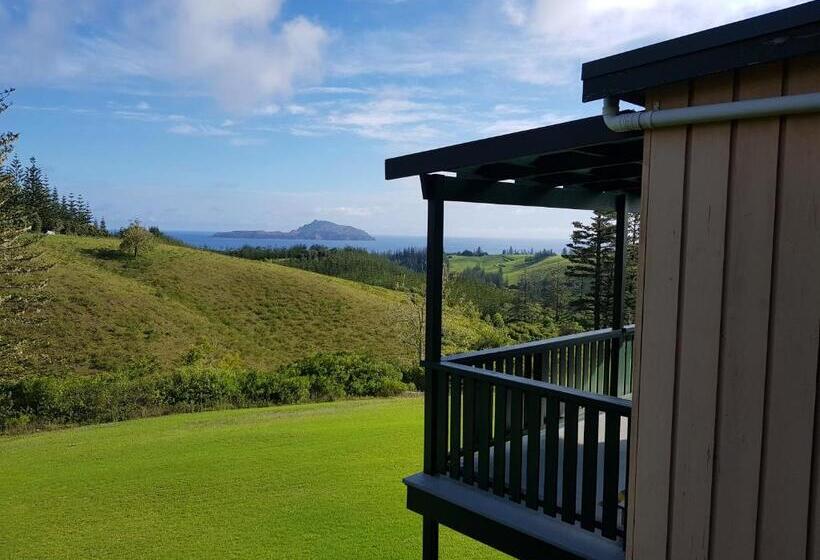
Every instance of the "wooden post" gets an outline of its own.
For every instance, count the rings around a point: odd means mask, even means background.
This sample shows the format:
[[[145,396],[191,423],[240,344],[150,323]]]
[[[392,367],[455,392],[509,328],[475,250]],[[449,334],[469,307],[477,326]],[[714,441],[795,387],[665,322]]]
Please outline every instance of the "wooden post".
[[[620,360],[624,321],[625,281],[626,217],[626,195],[618,195],[615,200],[616,220],[616,229],[613,290],[612,331],[619,331],[616,337],[612,339],[612,344],[610,356],[611,364],[610,370],[611,374],[608,394],[612,396],[618,396],[618,388],[620,368]]]
[[[437,474],[446,463],[446,456],[442,452],[442,446],[446,454],[446,442],[438,441],[439,426],[447,421],[446,413],[441,417],[441,407],[443,396],[441,390],[440,375],[432,366],[441,360],[442,313],[443,233],[443,200],[430,199],[428,203],[427,260],[426,271],[425,366],[424,441],[424,473],[429,474]],[[438,522],[433,518],[425,517],[423,521],[423,560],[438,560]],[[425,188],[425,176],[421,176],[422,187]]]

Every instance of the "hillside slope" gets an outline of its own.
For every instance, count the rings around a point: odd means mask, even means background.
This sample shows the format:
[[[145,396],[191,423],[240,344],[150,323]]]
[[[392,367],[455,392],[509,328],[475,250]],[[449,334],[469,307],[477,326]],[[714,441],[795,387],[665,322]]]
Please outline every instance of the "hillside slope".
[[[50,302],[44,314],[49,318],[31,336],[49,357],[52,371],[101,371],[141,357],[154,357],[162,364],[170,364],[196,345],[209,345],[220,353],[236,353],[246,365],[262,368],[273,367],[318,351],[344,350],[375,353],[386,358],[409,362],[413,359],[407,344],[398,334],[395,318],[405,304],[400,293],[264,262],[250,261],[184,247],[159,244],[147,255],[134,260],[123,258],[116,249],[118,240],[49,235],[41,243],[45,258],[54,264],[49,279]]]
[[[517,255],[495,255],[473,256],[451,255],[447,257],[450,272],[459,272],[478,266],[486,272],[496,272],[501,269],[504,280],[507,284],[516,284],[525,274],[534,279],[553,270],[563,272],[568,263],[567,259],[559,255],[544,258],[533,263],[530,255],[523,254]]]

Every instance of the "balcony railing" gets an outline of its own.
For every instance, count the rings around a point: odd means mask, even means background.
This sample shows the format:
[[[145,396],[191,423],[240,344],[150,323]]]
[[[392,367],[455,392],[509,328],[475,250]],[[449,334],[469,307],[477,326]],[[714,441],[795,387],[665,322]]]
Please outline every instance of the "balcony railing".
[[[433,374],[437,407],[431,443],[436,472],[503,497],[609,539],[623,542],[625,533],[626,491],[631,401],[611,394],[627,395],[631,394],[631,357],[634,328],[613,331],[609,329],[537,342],[451,356],[429,365]]]
[[[443,361],[477,367],[501,373],[506,373],[599,394],[614,394],[618,396],[629,396],[632,391],[632,357],[634,333],[634,324],[621,330],[605,329],[553,338],[545,340],[448,356]],[[613,349],[617,354],[617,366],[613,361]],[[614,381],[616,391],[610,390]],[[616,379],[613,380],[613,372],[617,372]]]

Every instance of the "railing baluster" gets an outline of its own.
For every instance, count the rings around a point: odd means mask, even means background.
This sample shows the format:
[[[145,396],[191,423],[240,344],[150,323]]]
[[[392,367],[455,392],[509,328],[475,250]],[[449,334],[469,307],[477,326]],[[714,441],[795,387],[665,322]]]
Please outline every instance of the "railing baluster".
[[[508,391],[506,387],[496,386],[495,393],[495,422],[494,439],[493,462],[493,489],[495,494],[500,496],[504,494],[505,488],[505,467],[506,445],[506,423],[507,397]]]
[[[465,483],[474,484],[474,474],[475,440],[474,436],[475,432],[475,380],[466,377],[463,382],[464,388],[464,393],[463,439],[464,456],[463,475],[463,479]]]
[[[535,355],[534,367],[535,371],[534,379],[535,378],[542,381],[547,381],[548,356],[546,352],[540,352]]]
[[[565,403],[564,441],[563,450],[563,465],[562,470],[563,480],[561,501],[562,505],[561,519],[568,523],[575,523],[577,491],[577,469],[578,447],[578,405],[573,403]]]
[[[512,389],[510,397],[512,401],[511,412],[510,445],[509,472],[510,498],[514,501],[521,502],[521,477],[522,455],[522,439],[523,435],[522,428],[523,421],[522,404],[523,395],[521,389]]]
[[[477,384],[477,426],[478,448],[478,484],[480,488],[486,490],[489,483],[489,458],[490,424],[491,418],[489,413],[490,399],[490,384],[480,380]]]
[[[545,413],[545,454],[544,505],[544,512],[554,517],[557,510],[558,467],[559,457],[559,416],[560,410],[557,398],[548,396]]]
[[[597,466],[598,452],[598,436],[599,414],[598,410],[591,406],[586,406],[584,420],[583,453],[582,495],[581,508],[581,524],[584,529],[594,531],[595,527],[597,503],[597,488],[598,470]]]
[[[600,341],[596,341],[592,343],[592,363],[594,364],[595,372],[595,389],[592,391],[596,393],[601,393],[601,345]]]
[[[575,361],[575,383],[574,388],[581,389],[583,388],[583,344],[580,343],[575,345],[576,349],[575,354],[576,354]]]
[[[537,395],[531,394],[527,394],[526,399],[526,415],[529,427],[527,436],[528,440],[527,449],[526,506],[532,509],[537,509],[539,501],[539,477],[540,471],[539,467],[540,453],[541,400]]]
[[[630,461],[631,429],[631,418],[627,418],[626,422],[627,422],[626,447],[625,452],[625,484],[624,493],[623,524],[624,538],[623,545],[626,546],[627,523],[628,515],[627,517],[628,506]]]
[[[575,375],[576,353],[577,345],[572,345],[567,347],[568,358],[567,361],[567,373],[566,386],[568,387],[575,388]]]
[[[602,341],[604,352],[603,361],[604,377],[604,382],[600,392],[603,394],[610,394],[611,372],[611,349],[612,351],[611,339]]]
[[[589,391],[591,390],[592,377],[592,373],[591,352],[592,344],[588,342],[584,345],[584,361],[585,377],[586,379],[584,384],[583,389]]]
[[[603,487],[603,493],[602,536],[615,540],[617,534],[619,462],[620,444],[620,416],[608,411],[605,416]]]
[[[451,395],[450,410],[450,459],[449,470],[451,478],[459,478],[461,466],[461,420],[462,416],[461,407],[461,397],[462,393],[461,384],[461,377],[453,374],[451,378],[450,397]]]
[[[555,382],[559,385],[566,385],[565,379],[566,379],[566,347],[558,347],[558,381]]]
[[[435,454],[436,460],[435,470],[440,473],[446,473],[448,469],[448,457],[447,453],[448,441],[448,377],[447,372],[439,370],[436,373],[436,378],[438,397],[437,404],[436,439],[436,450]]]

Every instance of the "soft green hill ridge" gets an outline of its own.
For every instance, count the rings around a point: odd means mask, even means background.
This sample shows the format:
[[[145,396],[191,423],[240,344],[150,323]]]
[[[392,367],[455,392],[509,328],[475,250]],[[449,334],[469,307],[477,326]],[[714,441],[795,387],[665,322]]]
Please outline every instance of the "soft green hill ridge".
[[[533,278],[544,275],[551,270],[563,271],[568,263],[567,259],[559,255],[551,256],[533,263],[531,255],[494,255],[474,256],[448,255],[448,265],[451,272],[459,272],[478,266],[487,272],[496,272],[500,269],[507,284],[516,284],[525,274]]]
[[[236,353],[247,366],[271,368],[318,351],[344,350],[376,353],[380,356],[409,363],[412,359],[411,348],[398,335],[395,317],[406,303],[400,293],[273,264],[240,259],[185,247],[159,244],[147,255],[134,260],[123,258],[116,249],[118,240],[67,236],[47,236],[41,244],[46,260],[55,264],[49,275],[50,302],[44,314],[48,319],[32,335],[49,359],[52,370],[81,371],[105,370],[136,358],[151,356],[168,365],[196,345],[208,344],[220,352]]]

